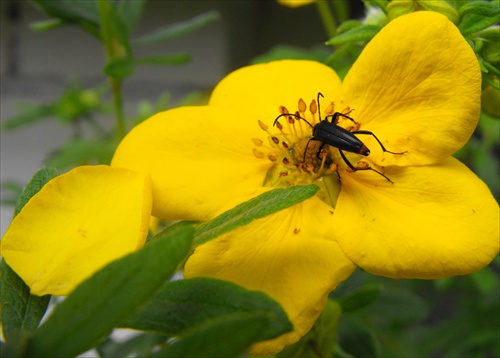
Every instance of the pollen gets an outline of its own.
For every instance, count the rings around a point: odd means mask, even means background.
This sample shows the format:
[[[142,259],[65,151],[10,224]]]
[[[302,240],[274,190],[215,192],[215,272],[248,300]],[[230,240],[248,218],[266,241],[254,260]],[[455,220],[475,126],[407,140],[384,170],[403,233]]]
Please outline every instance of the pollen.
[[[315,126],[321,119],[332,115],[335,109],[334,102],[326,102],[324,107],[314,99],[310,100],[308,106],[303,98],[299,98],[295,109],[290,106],[278,105],[276,117],[268,119],[260,119],[257,124],[267,137],[267,142],[264,137],[252,139],[253,145],[252,153],[255,158],[267,160],[270,166],[265,182],[266,186],[285,186],[312,183],[324,176],[332,176],[336,182],[339,176],[335,173],[339,167],[335,162],[330,146],[322,146],[322,142],[317,140],[311,140]]]

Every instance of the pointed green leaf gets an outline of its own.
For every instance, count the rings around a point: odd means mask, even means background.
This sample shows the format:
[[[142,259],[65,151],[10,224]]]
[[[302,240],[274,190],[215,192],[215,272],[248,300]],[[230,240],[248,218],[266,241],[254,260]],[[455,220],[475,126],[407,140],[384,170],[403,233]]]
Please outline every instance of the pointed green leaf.
[[[34,331],[38,326],[47,308],[50,298],[50,294],[42,297],[31,295],[29,288],[22,280],[8,265],[3,259],[1,263],[1,293],[0,297],[3,333],[7,340],[9,341],[20,333]],[[37,172],[26,186],[17,201],[14,212],[14,217],[18,214],[27,202],[49,181],[58,175],[57,170],[50,168],[46,168]]]
[[[164,27],[158,29],[153,32],[133,41],[133,45],[146,45],[169,41],[180,37],[195,31],[212,22],[219,19],[219,15],[216,11],[211,11],[197,16],[189,20]]]
[[[126,321],[124,327],[140,330],[160,332],[169,335],[177,335],[191,328],[202,325],[206,322],[226,316],[230,316],[236,313],[244,313],[251,314],[265,311],[269,318],[269,324],[266,331],[262,331],[262,335],[269,339],[293,329],[285,313],[277,303],[261,292],[247,290],[233,283],[216,279],[204,278],[194,278],[185,280],[170,282],[166,284],[156,296]]]
[[[123,79],[133,74],[136,68],[136,64],[133,58],[129,57],[116,57],[107,62],[104,68],[104,73],[109,76],[118,79]]]
[[[371,40],[381,29],[381,27],[376,25],[360,25],[352,28],[332,38],[326,42],[326,45],[341,45],[346,43],[357,42],[365,42]]]
[[[84,139],[72,139],[57,150],[51,157],[46,163],[47,166],[53,167],[61,169],[66,168],[73,167],[77,165],[90,164],[109,164],[116,148],[116,144],[114,140]]]
[[[96,341],[107,336],[115,326],[127,319],[138,307],[148,301],[175,271],[179,263],[184,259],[191,249],[193,229],[189,226],[185,225],[175,229],[163,232],[141,249],[109,264],[81,284],[55,309],[53,313],[29,341],[25,356],[53,357],[74,356],[92,348]]]
[[[461,7],[460,6],[459,12],[462,17],[470,14],[479,15],[485,17],[492,17],[500,15],[500,5],[498,2],[482,1],[473,1],[467,3]]]
[[[311,197],[318,191],[319,187],[313,184],[296,186],[271,190],[233,208],[210,221],[199,225],[196,230],[195,239],[196,246],[217,237],[236,228],[247,224],[254,220],[271,214],[290,207]]]
[[[254,343],[262,340],[262,331],[266,330],[268,323],[268,316],[263,312],[251,314],[245,313],[236,313],[230,316],[226,316],[207,322],[201,326],[189,332],[178,341],[171,346],[156,353],[152,357],[192,358],[197,357],[235,357],[242,354]]]
[[[328,300],[322,312],[316,321],[312,329],[297,342],[292,345],[286,346],[282,351],[277,354],[277,357],[289,358],[318,357],[332,357],[336,344],[337,327],[342,310],[338,302],[332,300]]]
[[[49,15],[66,23],[76,25],[87,31],[98,38],[100,37],[99,22],[99,13],[97,4],[97,0],[59,0],[55,1],[51,0],[33,0],[37,5]]]
[[[110,338],[96,348],[101,358],[131,357],[146,357],[152,354],[153,350],[159,345],[165,343],[168,337],[164,335],[156,334],[142,333],[123,342],[121,338],[113,342]]]
[[[356,357],[380,357],[380,350],[379,343],[374,333],[366,327],[350,316],[343,315],[340,320],[338,335],[339,333],[338,343],[346,353]]]
[[[142,58],[138,58],[134,60],[136,65],[142,64],[153,65],[174,65],[183,64],[191,60],[191,56],[186,53],[177,53],[179,54],[165,55],[159,55],[146,57]]]
[[[141,17],[144,6],[146,2],[145,0],[135,0],[131,1],[122,1],[116,4],[118,8],[117,10],[120,14],[128,28],[129,32],[133,29],[138,22]]]
[[[382,291],[383,287],[381,284],[366,284],[339,298],[338,300],[344,312],[353,312],[369,305],[376,300],[380,295]]]

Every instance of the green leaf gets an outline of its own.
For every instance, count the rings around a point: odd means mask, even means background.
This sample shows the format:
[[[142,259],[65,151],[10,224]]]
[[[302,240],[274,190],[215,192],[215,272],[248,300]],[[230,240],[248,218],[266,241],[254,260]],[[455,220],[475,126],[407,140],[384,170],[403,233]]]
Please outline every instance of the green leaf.
[[[277,357],[296,358],[311,357],[332,357],[336,344],[337,327],[342,310],[338,302],[332,300],[328,300],[323,310],[314,325],[312,329],[297,342],[295,344],[287,346],[277,355]]]
[[[134,61],[136,65],[142,64],[153,65],[174,65],[183,64],[191,60],[191,56],[186,53],[177,53],[179,54],[165,55],[158,55],[135,59]]]
[[[87,31],[96,37],[100,39],[99,20],[99,12],[96,0],[33,0],[33,2],[49,15],[61,20],[65,23],[78,26]]]
[[[348,20],[339,25],[339,26],[337,29],[337,33],[339,34],[347,31],[353,28],[364,25],[358,20]]]
[[[344,312],[353,312],[369,305],[373,302],[377,300],[381,293],[383,288],[382,284],[366,284],[339,298],[338,300]]]
[[[269,323],[269,319],[266,313],[262,312],[251,314],[242,312],[209,321],[186,334],[181,340],[151,356],[154,357],[170,357],[175,358],[184,357],[188,358],[197,357],[234,357],[242,354],[254,343],[262,340],[262,331],[265,331]]]
[[[341,306],[336,302],[332,300],[328,300],[323,310],[313,328],[313,332],[315,339],[317,351],[321,352],[321,356],[328,357],[332,357],[334,351],[339,320],[342,310]]]
[[[388,2],[387,0],[364,0],[363,2],[367,4],[370,4],[379,8],[385,12],[387,8]]]
[[[458,27],[463,36],[468,35],[478,32],[498,23],[500,20],[500,2],[498,1],[487,2],[481,1],[470,2],[461,7],[460,11],[462,19]]]
[[[255,219],[261,218],[292,206],[305,200],[315,195],[319,188],[313,184],[296,186],[271,190],[233,208],[229,210],[210,221],[201,224],[197,227],[195,237],[195,244],[199,245],[230,231],[240,226],[246,225]]]
[[[369,306],[369,311],[385,319],[390,319],[395,323],[405,323],[414,322],[423,319],[427,316],[429,309],[427,303],[421,298],[415,294],[407,290],[392,288],[387,288],[380,292],[379,298]]]
[[[45,104],[37,105],[27,104],[23,104],[20,110],[20,114],[14,117],[3,120],[2,127],[5,129],[11,130],[21,128],[44,119],[49,116],[53,115],[54,109],[54,104]]]
[[[52,153],[51,158],[46,163],[47,166],[54,167],[60,169],[72,167],[85,164],[108,164],[110,163],[116,148],[116,142],[113,140],[85,139],[72,139],[62,147],[58,149],[57,153]]]
[[[44,31],[52,29],[57,28],[65,24],[62,20],[58,19],[48,19],[50,20],[46,20],[34,22],[30,24],[30,28],[35,31]]]
[[[130,33],[138,22],[141,17],[144,6],[146,2],[143,0],[130,0],[128,1],[121,1],[116,4],[117,8],[117,12],[121,15],[120,16],[123,20],[124,24],[126,24]]]
[[[0,297],[3,333],[8,342],[22,332],[27,332],[34,331],[38,326],[46,310],[50,299],[50,294],[42,297],[31,295],[29,288],[22,280],[8,265],[4,259],[1,263],[1,293]],[[14,212],[14,216],[17,216],[26,203],[49,181],[58,175],[57,171],[48,167],[39,171],[34,175],[19,197]]]
[[[151,355],[156,346],[164,343],[167,339],[166,335],[156,334],[146,334],[142,333],[124,342],[118,341],[113,341],[109,339],[104,342],[96,348],[100,357],[104,358],[127,357],[146,357]]]
[[[374,333],[356,320],[351,317],[343,315],[340,320],[338,335],[339,333],[338,343],[344,352],[355,357],[380,357],[380,350],[378,341]]]
[[[170,282],[163,286],[156,296],[125,322],[124,327],[140,330],[160,332],[169,335],[178,335],[185,331],[204,324],[209,321],[240,313],[252,314],[265,312],[270,320],[265,331],[261,331],[263,339],[270,339],[291,330],[292,326],[282,308],[273,300],[261,292],[247,290],[233,283],[216,279],[204,278],[194,278],[185,280]]]
[[[481,16],[486,17],[492,17],[500,15],[500,6],[498,3],[486,1],[474,1],[467,3],[459,8],[459,12],[462,17],[466,15],[472,14]]]
[[[22,332],[31,332],[36,330],[45,313],[51,297],[50,295],[40,296],[31,295],[29,287],[22,280],[7,264],[4,259],[0,264],[1,276],[1,309],[3,334],[9,344],[12,339],[16,339]]]
[[[104,73],[108,76],[118,79],[123,79],[133,74],[136,68],[136,64],[133,58],[126,56],[122,57],[115,57],[111,59],[107,63],[104,68]]]
[[[326,45],[341,45],[346,43],[355,42],[365,42],[370,40],[380,31],[382,27],[375,25],[362,25],[360,26],[354,27],[332,38],[326,42]]]
[[[161,234],[141,249],[109,264],[77,287],[55,310],[45,323],[41,326],[28,343],[26,356],[54,357],[63,356],[75,356],[93,347],[96,341],[105,337],[110,333],[112,329],[124,321],[140,306],[153,297],[161,285],[166,282],[175,271],[179,263],[184,259],[191,249],[193,229],[189,226],[185,225]]]
[[[201,28],[214,21],[219,19],[219,15],[216,11],[211,11],[197,16],[189,20],[164,27],[158,29],[153,32],[135,40],[133,40],[133,45],[146,45],[169,41],[191,33]]]

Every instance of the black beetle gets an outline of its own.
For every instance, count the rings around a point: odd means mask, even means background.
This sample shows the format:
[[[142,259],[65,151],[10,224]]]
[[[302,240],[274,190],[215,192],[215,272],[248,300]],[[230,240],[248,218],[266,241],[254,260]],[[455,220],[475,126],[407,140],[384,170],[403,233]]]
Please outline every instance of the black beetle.
[[[375,134],[369,131],[359,130],[349,131],[337,125],[338,120],[340,115],[356,124],[358,123],[346,114],[336,112],[327,116],[314,126],[305,119],[296,114],[285,113],[278,116],[275,120],[273,125],[275,125],[280,117],[289,116],[302,120],[308,124],[312,129],[312,135],[307,144],[304,153],[304,162],[308,147],[311,140],[322,142],[316,153],[317,158],[320,159],[321,152],[325,145],[329,145],[338,149],[343,160],[352,171],[365,170],[371,170],[382,176],[390,182],[393,183],[389,178],[382,173],[370,167],[371,166],[361,168],[353,166],[342,151],[345,151],[366,156],[370,155],[370,151],[362,141],[357,138],[354,134],[370,135],[374,137],[384,152],[386,152],[397,155],[407,153],[403,152],[398,153],[387,150]],[[318,93],[317,102],[318,100],[318,112],[321,116],[319,100],[320,96],[325,97],[320,93]],[[327,120],[331,117],[331,121]]]

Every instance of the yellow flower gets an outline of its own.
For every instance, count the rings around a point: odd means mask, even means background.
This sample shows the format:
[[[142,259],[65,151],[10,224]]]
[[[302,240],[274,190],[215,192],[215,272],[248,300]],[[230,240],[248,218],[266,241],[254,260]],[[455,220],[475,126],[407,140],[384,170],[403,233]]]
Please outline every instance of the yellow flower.
[[[83,166],[72,170],[51,180],[36,194],[32,197],[12,222],[1,241],[1,252],[8,265],[17,273],[30,288],[31,294],[42,296],[47,294],[67,295],[81,282],[108,263],[142,247],[146,239],[151,211],[151,183],[148,176],[128,169],[105,166]]]
[[[298,7],[304,6],[315,2],[318,0],[277,0],[278,3],[285,6],[293,8]]]
[[[418,12],[400,17],[389,24],[369,43],[342,83],[334,71],[319,63],[307,61],[282,61],[246,67],[230,74],[215,88],[208,106],[179,108],[157,114],[132,130],[118,147],[112,165],[146,172],[151,175],[153,186],[153,215],[163,219],[207,220],[232,207],[271,188],[314,182],[321,188],[318,195],[300,204],[249,224],[197,248],[186,264],[185,275],[218,277],[263,291],[281,303],[294,325],[294,332],[253,346],[251,354],[272,354],[293,343],[308,331],[321,311],[329,293],[352,273],[356,264],[369,272],[390,277],[436,278],[470,273],[487,265],[499,251],[499,208],[485,184],[451,155],[465,144],[476,126],[480,109],[480,72],[476,57],[455,26],[442,15],[431,12]],[[284,115],[278,121],[283,129],[273,126],[274,119],[286,111],[298,114],[312,124],[336,111],[350,115],[357,123],[341,117],[337,125],[348,129],[374,132],[387,150],[401,154],[385,153],[372,135],[357,135],[371,151],[368,157],[345,152],[353,167],[367,170],[352,171],[335,148],[326,145],[320,159],[315,158],[320,141],[309,141],[311,129],[304,120]],[[318,92],[323,94],[319,104],[315,100]]]

